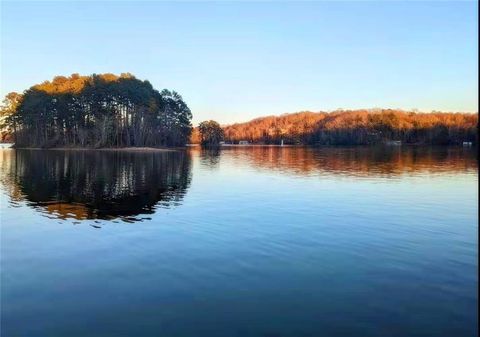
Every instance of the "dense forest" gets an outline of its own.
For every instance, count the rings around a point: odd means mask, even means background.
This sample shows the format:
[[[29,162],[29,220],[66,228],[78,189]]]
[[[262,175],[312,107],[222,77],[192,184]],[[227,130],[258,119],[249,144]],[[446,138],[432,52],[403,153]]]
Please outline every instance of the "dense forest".
[[[243,140],[255,143],[278,144],[283,140],[285,144],[352,145],[365,145],[382,143],[391,140],[396,140],[412,144],[432,144],[437,145],[460,144],[465,141],[477,143],[478,114],[460,113],[441,113],[437,112],[425,113],[409,112],[398,110],[382,110],[345,110],[328,113],[324,112],[303,112],[258,118],[248,122],[224,126],[225,141],[235,143]],[[198,136],[195,130],[191,137]]]
[[[69,77],[58,76],[53,79],[31,87],[22,94],[12,93],[8,94],[1,109],[2,125],[4,132],[3,138],[10,137],[17,147],[59,147],[64,146],[97,147],[159,146],[178,146],[186,144],[191,132],[191,111],[178,93],[168,90],[156,91],[148,81],[137,80],[132,74],[122,74],[118,76],[111,74],[84,76],[74,74]]]

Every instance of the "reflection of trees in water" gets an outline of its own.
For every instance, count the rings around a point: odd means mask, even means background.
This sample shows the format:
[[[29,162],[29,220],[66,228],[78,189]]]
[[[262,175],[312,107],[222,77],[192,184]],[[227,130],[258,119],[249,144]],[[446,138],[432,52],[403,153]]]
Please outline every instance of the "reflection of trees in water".
[[[157,207],[170,207],[180,203],[189,186],[191,178],[191,161],[189,152],[134,152],[112,151],[80,151],[2,150],[0,154],[1,182],[13,202],[25,201],[32,206],[39,208],[57,218],[96,219],[108,219],[119,218],[131,220],[140,215],[153,213]],[[219,150],[202,150],[198,152],[200,164],[210,169],[217,166],[222,155],[228,171],[228,165],[291,173],[300,175],[321,174],[388,177],[403,174],[418,174],[476,172],[478,167],[476,150],[450,147],[348,148],[245,147],[241,148],[232,147]]]
[[[477,170],[478,165],[475,150],[457,147],[409,147],[405,146],[400,148],[394,147],[337,147],[325,148],[283,147],[258,147],[240,148],[232,147],[224,150],[229,153],[235,164],[241,165],[247,163],[252,166],[263,169],[274,170],[298,174],[313,174],[324,173],[357,176],[391,176],[407,173],[415,174],[428,173],[452,173],[470,170]]]
[[[11,156],[2,160],[2,166],[4,185],[8,185],[12,200],[27,200],[32,206],[41,207],[49,213],[60,218],[93,219],[111,219],[120,217],[126,220],[135,220],[137,215],[153,213],[156,207],[169,207],[180,203],[190,183],[191,175],[191,157],[185,152],[135,152],[113,151],[59,151],[17,150],[15,151],[4,151],[3,156]]]
[[[212,146],[214,147],[209,147],[201,148],[200,151],[200,155],[199,153],[201,164],[212,168],[218,166],[219,162],[220,162],[221,148],[218,146]]]

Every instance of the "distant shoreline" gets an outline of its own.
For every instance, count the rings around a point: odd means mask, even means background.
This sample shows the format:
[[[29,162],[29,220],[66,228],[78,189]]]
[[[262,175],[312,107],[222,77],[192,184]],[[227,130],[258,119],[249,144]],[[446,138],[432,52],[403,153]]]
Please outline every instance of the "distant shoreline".
[[[282,145],[278,144],[262,144],[251,143],[247,144],[220,144],[215,147],[312,147],[315,145],[305,144],[286,144]],[[185,146],[190,147],[201,147],[201,144],[188,144]],[[216,146],[212,146],[210,147],[214,147]]]
[[[29,150],[68,151],[97,151],[110,152],[114,151],[119,152],[169,152],[182,151],[191,148],[200,148],[202,144],[187,144],[183,147],[137,147],[101,148],[79,147],[52,147],[48,148],[34,147],[16,147],[11,143],[0,143],[0,149],[7,149]],[[262,144],[251,143],[247,144],[220,144],[217,148],[237,148],[258,147],[293,148],[309,147],[310,148],[335,147],[378,147],[378,146],[394,148],[409,147],[414,147],[418,146],[423,147],[468,147],[466,148],[476,147],[476,145],[474,144],[467,146],[460,144],[452,144],[438,145],[413,143],[395,144],[384,144],[386,143],[363,145],[346,145],[332,144],[328,145],[324,144],[286,144],[282,145],[278,144]]]
[[[337,147],[389,147],[393,148],[410,147],[472,147],[476,147],[475,143],[470,145],[456,144],[434,144],[414,143],[386,144],[388,143],[365,144],[286,144],[282,145],[278,144],[264,144],[250,143],[248,144],[222,144],[217,146],[218,148],[231,147],[278,147],[280,148],[285,147],[294,148],[305,147],[314,148]],[[201,147],[201,144],[187,144],[186,147]]]

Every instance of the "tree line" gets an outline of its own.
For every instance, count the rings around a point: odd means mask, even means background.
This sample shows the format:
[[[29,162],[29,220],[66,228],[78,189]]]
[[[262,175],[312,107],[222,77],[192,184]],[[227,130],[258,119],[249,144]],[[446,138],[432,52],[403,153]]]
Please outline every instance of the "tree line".
[[[127,73],[122,75],[106,74],[83,76],[74,73],[69,77],[60,76],[27,89],[23,94],[11,93],[6,96],[1,110],[3,137],[9,137],[19,147],[48,147],[71,146],[87,147],[174,146],[185,145],[191,133],[191,111],[178,93],[164,89],[160,92],[154,89],[149,82],[136,79],[133,75]]]
[[[239,123],[223,127],[225,141],[235,143],[244,140],[254,143],[273,144],[278,144],[283,140],[284,144],[337,145],[365,145],[382,143],[391,140],[397,140],[405,143],[438,145],[461,144],[466,141],[478,144],[478,114],[462,113],[443,113],[439,112],[423,113],[386,109],[376,110],[345,110],[328,113],[324,112],[303,112],[258,118],[245,123]],[[194,132],[192,136],[198,134]]]
[[[53,79],[33,86],[21,94],[12,92],[6,96],[0,111],[1,141],[14,141],[17,147],[53,147],[68,146],[91,147],[166,146],[180,146],[189,142],[211,146],[223,141],[234,143],[241,141],[264,144],[342,145],[369,145],[395,140],[405,143],[438,145],[459,144],[466,141],[478,144],[478,114],[433,112],[427,113],[387,109],[367,110],[344,110],[332,112],[303,112],[258,118],[251,121],[221,127],[214,121],[205,121],[192,131],[190,110],[179,94],[168,90],[156,91],[148,81],[142,81],[127,73],[119,75],[107,74],[84,76],[73,74],[69,77],[58,76]]]

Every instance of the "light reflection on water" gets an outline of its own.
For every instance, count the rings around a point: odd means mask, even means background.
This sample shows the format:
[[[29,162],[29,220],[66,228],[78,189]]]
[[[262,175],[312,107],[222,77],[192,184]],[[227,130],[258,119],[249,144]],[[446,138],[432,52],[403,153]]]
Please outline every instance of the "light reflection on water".
[[[28,151],[0,150],[0,162],[2,186],[1,253],[2,336],[324,336],[477,336],[477,241],[478,165],[475,149],[451,148],[301,148],[249,147],[204,151],[129,153],[112,151]]]

